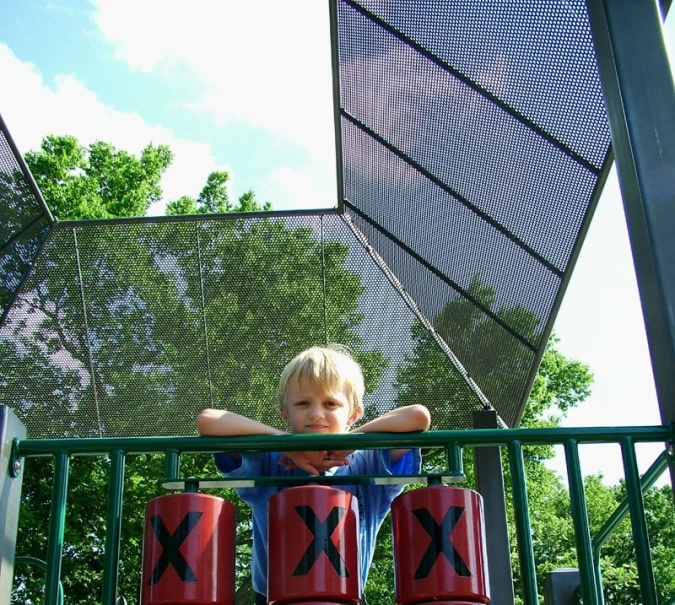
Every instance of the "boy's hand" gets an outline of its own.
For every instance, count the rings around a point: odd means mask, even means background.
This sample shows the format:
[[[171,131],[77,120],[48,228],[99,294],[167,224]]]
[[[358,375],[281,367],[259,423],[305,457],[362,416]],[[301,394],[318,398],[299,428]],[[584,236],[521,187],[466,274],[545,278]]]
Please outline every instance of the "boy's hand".
[[[279,460],[279,464],[283,466],[286,470],[301,469],[311,475],[317,475],[331,468],[349,465],[349,462],[346,457],[347,452],[329,452],[324,450],[322,451],[307,451],[283,452],[283,457]]]

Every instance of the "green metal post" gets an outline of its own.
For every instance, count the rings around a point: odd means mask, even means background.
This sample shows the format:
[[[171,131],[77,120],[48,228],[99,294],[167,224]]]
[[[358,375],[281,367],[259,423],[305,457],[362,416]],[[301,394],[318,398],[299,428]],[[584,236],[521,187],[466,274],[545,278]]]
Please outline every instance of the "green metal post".
[[[593,566],[592,545],[583,484],[583,478],[581,473],[577,442],[572,439],[565,441],[564,445],[569,483],[572,516],[573,520],[582,590],[583,602],[592,605],[599,605],[600,601]]]
[[[55,456],[55,472],[50,515],[49,532],[46,563],[47,567],[45,587],[45,605],[58,605],[59,587],[63,546],[69,467],[69,455],[64,452],[57,452]]]
[[[601,569],[600,561],[599,557],[596,559],[594,559],[594,571],[597,590],[598,598],[599,605],[605,605],[603,585]]]
[[[629,509],[628,500],[626,497],[618,506],[593,539],[593,554],[596,579],[600,601],[600,605],[604,605],[604,597],[600,563],[601,551],[602,547],[607,540],[619,524],[625,517]],[[643,476],[640,482],[641,489],[643,493],[652,487],[668,466],[668,450],[664,450],[657,458]]]
[[[463,462],[463,456],[461,447],[455,442],[449,444],[447,448],[449,468],[450,474],[454,476],[460,476],[464,475]]]
[[[643,605],[657,605],[658,602],[650,552],[647,528],[639,474],[633,440],[628,437],[621,439],[621,447],[626,481],[627,493],[633,537],[636,553],[636,559],[639,577],[642,600]]]
[[[13,460],[12,452],[14,440],[25,438],[26,434],[26,428],[19,420],[15,413],[6,406],[0,406],[0,488],[2,495],[0,502],[0,519],[2,523],[2,530],[0,534],[0,599],[4,603],[9,603],[12,590],[14,573],[14,559],[18,526],[23,474],[22,470],[25,460]]]
[[[593,539],[594,558],[599,559],[601,549],[604,544],[618,525],[625,517],[629,509],[628,500],[626,497],[618,506]],[[651,488],[656,482],[668,466],[668,453],[665,449],[655,460],[640,481],[641,491],[643,492]]]
[[[44,572],[46,572],[47,567],[45,562],[41,560],[34,557],[26,556],[22,556],[20,557],[16,557],[15,562],[15,567],[22,564],[27,565],[31,565],[40,569]],[[64,600],[62,583],[59,581],[59,592],[58,597],[59,601],[59,605],[63,605]]]
[[[125,457],[123,451],[117,450],[111,453],[111,465],[108,477],[108,494],[104,561],[103,572],[102,605],[115,605],[117,598],[117,590],[119,559],[120,542],[122,515],[124,482],[124,470]]]
[[[165,480],[174,480],[179,477],[180,463],[180,450],[173,448],[166,449],[165,457]]]
[[[529,514],[526,482],[522,449],[522,442],[515,440],[509,443],[508,449],[512,483],[515,518],[523,587],[523,596],[526,605],[538,605],[539,601],[536,580],[536,572]]]

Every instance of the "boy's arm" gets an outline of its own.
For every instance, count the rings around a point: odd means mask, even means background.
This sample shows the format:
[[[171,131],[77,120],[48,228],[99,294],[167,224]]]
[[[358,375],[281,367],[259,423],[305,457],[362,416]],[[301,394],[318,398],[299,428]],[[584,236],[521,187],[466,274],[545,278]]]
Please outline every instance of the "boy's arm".
[[[286,432],[230,411],[213,409],[206,409],[201,412],[196,421],[198,432],[205,436],[234,436],[257,435],[288,435]],[[288,468],[297,467],[310,474],[317,475],[321,472],[333,467],[347,465],[344,459],[331,460],[326,459],[328,452],[324,450],[315,452],[306,451],[296,452],[283,452],[285,457],[293,464],[286,463],[283,459],[280,463]],[[230,452],[230,456],[237,461],[241,460],[240,453]]]
[[[210,409],[205,409],[199,415],[196,422],[198,431],[201,435],[208,436],[232,436],[255,435],[280,435],[285,434],[283,431],[238,414],[226,410]],[[241,460],[241,454],[230,451],[229,455],[237,462]]]
[[[424,405],[412,405],[394,409],[372,420],[357,428],[351,432],[358,433],[387,432],[409,432],[424,431],[429,428],[431,420],[429,411]]]
[[[356,433],[389,432],[410,432],[425,431],[430,427],[431,419],[429,411],[425,406],[417,404],[394,409],[368,422],[351,432]],[[395,449],[390,451],[390,458],[392,462],[396,462],[408,452],[408,449]]]
[[[230,411],[213,409],[204,409],[197,418],[197,430],[201,435],[210,436],[232,436],[255,435],[283,435],[288,433]]]

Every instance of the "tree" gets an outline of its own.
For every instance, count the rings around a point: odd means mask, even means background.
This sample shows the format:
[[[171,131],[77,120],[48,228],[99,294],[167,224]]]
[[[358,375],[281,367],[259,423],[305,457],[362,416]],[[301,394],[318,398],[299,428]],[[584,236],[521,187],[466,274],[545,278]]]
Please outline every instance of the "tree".
[[[551,570],[574,558],[573,536],[569,510],[569,495],[560,479],[544,465],[544,461],[554,456],[552,448],[547,446],[528,447],[524,453],[527,477],[537,477],[537,481],[529,484],[531,520],[534,535],[545,539],[535,541],[535,555],[541,570]],[[406,366],[400,369],[397,377],[398,405],[406,405],[414,401],[436,401],[444,409],[432,410],[432,418],[441,414],[457,415],[466,405],[468,387],[461,385],[450,361],[423,327],[419,324],[412,326],[412,334],[416,344]],[[561,416],[570,408],[580,404],[589,395],[592,376],[587,366],[566,358],[556,349],[557,339],[552,337],[543,357],[522,421],[522,427],[557,426]],[[447,325],[451,318],[459,327],[465,344],[485,342],[483,338],[471,335],[466,323],[481,331],[479,319],[468,317],[469,308],[458,301],[450,301],[439,316]],[[387,602],[394,580],[391,565],[376,564],[370,572],[367,596],[375,603]],[[448,467],[445,451],[433,451],[426,454],[424,463],[426,472],[438,472]],[[390,528],[386,527],[381,531],[375,560],[386,561],[391,548]],[[464,465],[468,488],[475,484],[472,451],[464,451]],[[513,515],[508,460],[504,456],[505,482],[507,489],[507,505]],[[483,297],[490,297],[478,279],[473,280],[474,295],[481,289]],[[514,577],[517,587],[520,578],[518,566],[514,564]],[[511,545],[516,544],[514,527],[510,527]],[[517,562],[517,553],[514,549],[512,560]],[[504,357],[502,372],[509,361]]]
[[[241,195],[237,205],[232,205],[230,201],[227,186],[229,175],[226,171],[214,171],[207,177],[207,182],[196,200],[188,196],[184,196],[168,204],[166,208],[166,215],[207,214],[235,212],[242,212],[269,211],[272,207],[270,202],[260,204],[256,199],[254,192],[250,190]]]
[[[73,246],[71,230],[57,230],[19,304],[22,312],[14,314],[5,328],[13,333],[13,340],[3,342],[3,382],[22,393],[16,412],[28,423],[39,418],[46,436],[61,437],[75,434],[97,436],[100,430],[117,435],[160,434],[169,426],[179,426],[182,434],[194,432],[195,414],[213,400],[268,422],[279,372],[291,356],[304,347],[324,340],[326,334],[356,350],[370,391],[376,386],[386,361],[379,351],[364,351],[356,329],[361,321],[357,301],[363,289],[359,275],[344,269],[348,248],[340,242],[318,240],[312,229],[277,218],[236,219],[224,221],[112,226],[77,233],[78,258],[64,258],[58,244]],[[84,149],[71,137],[47,137],[38,153],[28,155],[29,164],[48,202],[61,219],[140,215],[161,196],[159,181],[170,160],[169,149],[147,147],[140,159],[100,142]],[[62,579],[67,602],[94,603],[98,599],[104,540],[105,494],[109,464],[106,460],[75,459],[72,464]],[[120,592],[132,602],[138,591],[143,508],[148,499],[161,494],[162,459],[150,456],[130,457],[126,469],[125,510],[120,562]],[[30,460],[25,480],[18,554],[44,557],[47,537],[33,528],[47,528],[52,467],[43,460]],[[228,173],[212,173],[197,200],[185,197],[169,205],[170,214],[269,210],[248,190],[232,205],[227,194]],[[240,505],[241,550],[237,569],[243,581],[250,571],[250,514]],[[17,570],[17,598],[29,602],[43,580],[26,568]],[[210,457],[194,457],[182,464],[183,471],[202,477],[215,474]],[[328,314],[324,324],[321,266],[331,284],[329,305],[338,300],[341,312]],[[205,373],[204,318],[209,320],[210,373]],[[82,295],[87,299],[87,332],[83,330]],[[68,402],[55,412],[49,402],[51,398]],[[97,410],[89,403],[95,390],[98,401]],[[135,417],[125,413],[133,404]]]
[[[542,596],[545,574],[556,568],[578,566],[568,490],[562,479],[545,465],[554,454],[551,446],[532,446],[524,449],[530,517],[539,590]],[[404,367],[397,374],[398,405],[404,405],[417,401],[435,401],[440,409],[432,410],[432,417],[444,414],[458,415],[471,393],[461,383],[453,366],[429,333],[420,323],[411,327],[415,346]],[[545,352],[522,418],[521,427],[558,427],[568,410],[583,403],[590,393],[593,378],[589,368],[577,361],[566,358],[557,348],[558,340],[552,335]],[[669,487],[648,490],[645,499],[655,575],[660,598],[664,599],[674,593],[675,575],[672,570],[672,562],[675,558],[675,513]],[[629,522],[625,520],[602,550],[602,569],[607,603],[623,605],[641,602]],[[449,301],[433,323],[437,330],[457,344],[456,352],[474,350],[476,358],[488,358],[481,347],[492,346],[484,336],[485,322],[472,305],[460,300]],[[596,534],[625,495],[625,486],[606,486],[599,476],[585,478],[585,489],[591,532]],[[377,603],[391,602],[393,575],[391,566],[385,563],[391,551],[390,527],[383,527],[366,593]],[[483,368],[486,375],[492,375],[494,392],[499,392],[502,379],[507,376],[515,361],[502,354],[493,368]],[[536,323],[523,308],[497,310],[498,317],[530,326],[531,334],[536,330]],[[490,306],[496,301],[494,293],[476,277],[468,290],[472,296]],[[430,471],[439,471],[448,467],[444,452],[430,452],[425,458],[425,468]],[[516,595],[520,592],[520,571],[517,561],[515,529],[511,523],[509,527]],[[508,459],[503,456],[509,518],[513,520],[513,504]],[[465,451],[464,463],[468,487],[474,485],[473,456]]]
[[[59,219],[102,218],[142,216],[147,211],[151,204],[161,199],[160,178],[172,161],[172,153],[167,146],[161,145],[156,147],[151,144],[143,149],[139,158],[123,150],[117,150],[110,144],[99,141],[86,148],[80,145],[74,137],[50,135],[43,140],[40,151],[26,153],[25,160],[53,214]]]

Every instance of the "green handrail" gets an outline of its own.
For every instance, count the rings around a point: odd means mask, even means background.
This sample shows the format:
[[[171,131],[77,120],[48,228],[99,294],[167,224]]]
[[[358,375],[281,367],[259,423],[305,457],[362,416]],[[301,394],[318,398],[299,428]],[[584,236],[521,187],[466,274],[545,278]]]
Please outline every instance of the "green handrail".
[[[628,436],[621,439],[621,448],[626,478],[627,493],[636,557],[640,587],[643,605],[658,605],[655,580],[652,566],[647,528],[639,474],[633,440]]]
[[[525,445],[553,445],[562,443],[568,439],[574,439],[580,444],[618,442],[624,437],[629,437],[635,442],[663,442],[675,440],[675,423],[665,426],[571,428],[509,429],[481,429],[425,432],[421,433],[363,433],[320,435],[295,435],[273,436],[262,435],[229,437],[165,437],[115,438],[14,440],[11,463],[23,456],[52,455],[56,452],[65,452],[71,455],[95,454],[106,455],[117,449],[127,454],[160,453],[172,450],[181,453],[205,453],[225,450],[233,452],[252,451],[278,451],[282,442],[285,449],[302,450],[322,449],[386,449],[408,447],[446,447],[450,444],[475,447],[501,445],[506,446],[515,439]]]
[[[570,439],[565,442],[564,446],[569,483],[571,508],[581,581],[583,602],[589,605],[599,605],[600,600],[592,566],[592,545],[584,491],[583,478],[581,472],[578,448],[578,443],[574,440]]]
[[[15,558],[14,563],[15,566],[23,564],[27,565],[31,565],[37,567],[44,572],[48,571],[47,570],[47,564],[43,561],[37,558],[30,556],[20,556]],[[64,602],[63,587],[61,582],[59,582],[58,587],[58,601],[59,605],[63,605]]]
[[[628,502],[628,498],[624,499],[597,533],[593,540],[593,553],[595,560],[599,559],[602,547],[613,532],[628,513],[629,509]],[[668,453],[665,449],[652,464],[643,476],[640,482],[642,491],[644,492],[653,486],[668,466]]]
[[[591,569],[594,562],[599,566],[599,552],[603,542],[629,509],[632,517],[641,517],[633,525],[643,602],[650,605],[656,601],[639,477],[635,459],[634,444],[638,442],[675,442],[675,422],[667,426],[530,429],[484,429],[428,432],[420,433],[258,436],[234,437],[163,437],[68,439],[46,440],[14,439],[10,461],[10,471],[22,457],[55,455],[56,463],[47,557],[46,604],[58,604],[69,462],[71,456],[96,454],[111,456],[102,603],[112,605],[116,602],[118,560],[125,456],[129,454],[151,453],[166,455],[164,487],[197,491],[202,484],[238,482],[249,478],[228,479],[179,478],[181,455],[192,453],[329,449],[360,449],[422,447],[442,447],[447,451],[449,470],[445,473],[423,473],[406,479],[421,483],[426,479],[428,483],[450,482],[463,478],[462,447],[507,446],[511,470],[517,531],[525,602],[530,605],[538,603],[535,565],[523,457],[523,446],[563,444],[566,451],[572,509],[580,561],[585,602],[602,604],[602,591],[599,573]],[[578,444],[618,442],[622,448],[627,479],[628,503],[620,506],[592,542],[590,536],[578,456]],[[315,481],[327,484],[390,481],[399,477],[317,477]],[[651,485],[667,463],[665,452],[648,471],[642,483]],[[275,485],[290,484],[293,478],[250,478],[258,484]],[[306,482],[307,478],[297,477],[298,481]]]

